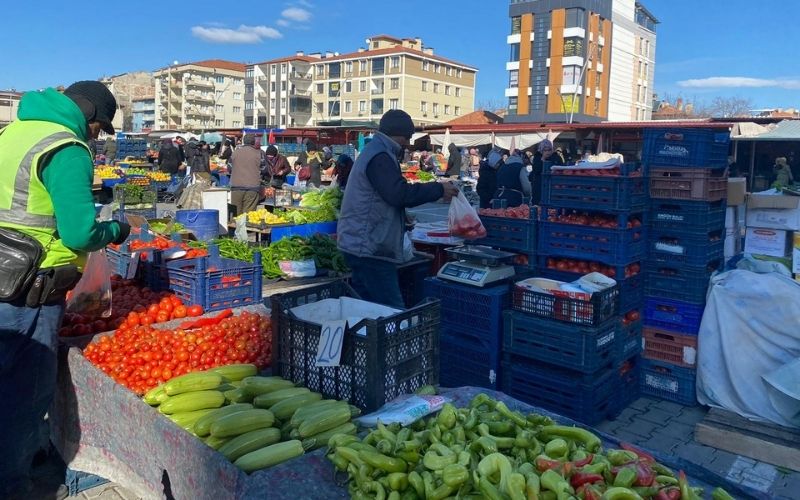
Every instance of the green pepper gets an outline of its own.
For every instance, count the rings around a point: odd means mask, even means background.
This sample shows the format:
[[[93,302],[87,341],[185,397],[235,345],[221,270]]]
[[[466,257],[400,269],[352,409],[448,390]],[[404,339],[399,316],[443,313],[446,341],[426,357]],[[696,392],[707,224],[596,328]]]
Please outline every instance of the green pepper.
[[[627,464],[638,460],[638,455],[634,452],[627,450],[609,450],[606,452],[606,456],[610,463],[615,466],[619,466]]]
[[[347,447],[340,447],[335,450],[335,455],[346,461],[351,464],[357,467],[364,463],[360,457],[358,452],[351,448]]]
[[[507,420],[503,421],[491,421],[485,423],[488,427],[490,433],[494,435],[506,436],[514,433],[515,429],[515,424]]]
[[[369,451],[377,453],[378,452],[376,448],[364,442],[355,441],[355,442],[350,443],[346,446],[356,451]]]
[[[395,446],[396,451],[416,451],[420,449],[424,444],[417,438],[412,438],[414,439],[403,441],[398,441]]]
[[[456,411],[455,407],[449,403],[445,403],[437,416],[437,423],[442,429],[447,430],[452,429],[455,425],[457,420]]]
[[[548,417],[539,414],[531,413],[526,416],[526,419],[530,425],[537,426],[549,426],[554,423],[552,419]]]
[[[394,452],[394,446],[389,440],[385,439],[381,439],[375,446],[379,453],[386,454],[386,455],[390,454]]]
[[[412,464],[420,462],[420,454],[416,451],[400,451],[395,453],[395,457],[403,460],[407,462]]]
[[[617,473],[614,479],[613,485],[619,487],[630,488],[636,480],[636,470],[631,467],[624,467]]]
[[[441,455],[432,450],[428,450],[423,457],[423,465],[428,469],[434,471],[444,469],[447,465],[456,464],[458,456],[452,453],[448,455]]]
[[[541,488],[542,487],[555,493],[559,499],[568,497],[573,491],[568,481],[558,473],[551,469],[544,471],[540,477]]]
[[[479,413],[479,419],[480,423],[496,422],[503,421],[505,417],[500,413],[496,411],[487,412]]]
[[[494,440],[498,448],[513,448],[514,446],[515,438],[507,437],[500,437],[494,436],[489,433],[489,429],[487,423],[482,423],[478,425],[477,429],[480,435]]]
[[[470,410],[469,415],[464,424],[463,428],[467,431],[472,429],[479,424],[478,414],[478,410],[474,408]]]
[[[376,500],[386,500],[386,493],[384,488],[379,482],[375,481],[369,481],[364,484],[361,487],[362,492],[368,494],[372,493],[376,496],[372,497]]]
[[[421,475],[416,471],[411,471],[408,475],[408,480],[410,485],[415,491],[420,498],[425,498],[425,489],[423,479]]]
[[[347,470],[348,461],[342,457],[334,453],[326,457],[332,462],[336,469],[343,472]]]
[[[402,493],[401,500],[421,500],[421,498],[416,492],[413,488],[409,488]]]
[[[608,468],[608,464],[604,462],[600,462],[595,464],[591,464],[580,468],[579,471],[589,474],[603,474]]]
[[[387,499],[388,500],[401,500],[401,496],[399,492],[397,491],[391,491],[388,496]]]
[[[458,425],[452,430],[453,434],[456,441],[456,443],[465,443],[466,441],[466,435],[465,431],[463,427],[459,425]]]
[[[556,425],[549,425],[542,428],[540,431],[546,435],[555,436],[582,442],[587,451],[591,453],[595,453],[600,449],[602,444],[599,438],[587,430],[575,427]]]
[[[513,500],[526,500],[526,480],[524,476],[518,472],[514,472],[509,475],[506,484],[506,494]]]
[[[524,475],[526,482],[526,489],[525,487],[526,494],[529,500],[534,500],[538,498],[540,491],[540,478],[535,472],[533,465],[529,462],[526,462],[519,467],[518,472]]]
[[[408,487],[409,483],[407,474],[402,472],[389,473],[386,477],[390,489],[394,491],[403,491]]]
[[[379,435],[380,439],[384,439],[390,441],[393,445],[397,440],[396,435],[389,430],[379,419],[377,422],[377,431]]]
[[[566,441],[560,438],[556,438],[551,440],[546,443],[545,448],[545,454],[552,459],[565,460],[569,452],[569,447]]]
[[[501,401],[495,405],[495,410],[505,417],[509,419],[517,425],[523,427],[525,427],[529,424],[525,417],[520,414],[513,412]]]
[[[663,476],[669,476],[674,478],[675,476],[674,472],[670,469],[659,463],[655,462],[650,464],[651,469],[657,474]]]
[[[404,428],[403,428],[397,433],[396,438],[396,442],[399,443],[412,439],[412,432],[410,428],[406,427]]]
[[[462,451],[458,453],[458,455],[457,464],[462,466],[467,467],[470,465],[471,459],[471,454],[467,451]]]
[[[712,491],[712,500],[734,500],[734,498],[723,489],[724,488],[718,487]]]
[[[458,464],[449,464],[442,471],[443,482],[451,488],[459,488],[462,484],[466,482],[469,477],[469,472],[465,466]]]
[[[368,451],[361,451],[357,453],[360,459],[365,463],[373,467],[390,473],[393,472],[405,472],[407,469],[407,465],[404,460],[397,458],[389,457],[385,455]]]
[[[496,403],[494,400],[484,393],[480,393],[473,398],[473,400],[469,403],[470,408],[479,408],[483,406],[486,406],[493,409]]]
[[[477,440],[473,440],[470,445],[469,448],[470,451],[476,453],[483,451],[483,453],[487,455],[492,453],[496,453],[498,449],[497,443],[492,439],[485,436],[480,436]]]
[[[437,442],[441,441],[442,437],[442,429],[435,422],[435,420],[430,421],[434,423],[430,429],[431,433],[431,438],[436,440],[431,442]]]
[[[602,497],[603,500],[643,500],[641,496],[634,491],[628,488],[620,487],[612,487],[605,491]]]
[[[480,477],[478,484],[478,488],[481,493],[485,499],[490,500],[503,500],[503,497],[497,487],[491,483],[487,477]]]
[[[671,476],[662,475],[658,475],[655,479],[658,484],[665,485],[678,485],[678,482],[679,483],[677,479]]]
[[[328,449],[334,449],[339,446],[346,446],[354,442],[358,441],[358,438],[355,436],[347,434],[343,434],[335,434],[329,439],[328,444]]]

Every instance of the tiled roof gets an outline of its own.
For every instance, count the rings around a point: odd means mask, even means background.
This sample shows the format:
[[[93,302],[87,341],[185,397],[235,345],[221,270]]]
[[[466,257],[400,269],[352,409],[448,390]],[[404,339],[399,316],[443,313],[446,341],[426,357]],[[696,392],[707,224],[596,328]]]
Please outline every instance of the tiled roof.
[[[447,125],[488,125],[500,123],[503,123],[503,118],[491,112],[482,110],[477,110],[449,121],[444,124]]]
[[[241,63],[224,60],[216,59],[207,60],[196,62],[186,64],[188,65],[192,65],[213,68],[244,72],[245,70],[245,64]]]

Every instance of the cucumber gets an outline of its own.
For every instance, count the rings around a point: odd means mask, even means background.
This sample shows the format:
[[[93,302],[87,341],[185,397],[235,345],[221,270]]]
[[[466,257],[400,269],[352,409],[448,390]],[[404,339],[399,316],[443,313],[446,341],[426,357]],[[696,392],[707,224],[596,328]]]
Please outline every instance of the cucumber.
[[[253,376],[244,378],[240,388],[252,397],[280,390],[295,387],[293,382],[277,377],[265,377]]]
[[[216,420],[211,426],[210,432],[212,436],[221,437],[230,437],[235,436],[258,429],[271,427],[275,421],[274,416],[269,410],[263,409],[251,409],[224,416]]]
[[[272,427],[247,432],[232,439],[217,450],[232,462],[246,454],[252,452],[280,441],[281,437],[280,430]]]
[[[252,364],[231,364],[210,369],[209,372],[215,373],[221,375],[227,382],[239,381],[247,377],[255,376],[257,374],[258,370],[256,366]]]
[[[188,392],[203,391],[217,388],[222,384],[223,380],[221,376],[215,373],[201,372],[190,373],[174,378],[163,385],[167,395],[172,396]]]
[[[190,432],[192,432],[195,424],[199,419],[207,415],[214,410],[212,409],[204,409],[200,410],[192,411],[170,414],[168,418],[181,427]]]
[[[172,396],[159,405],[159,412],[166,414],[170,414],[186,412],[207,409],[219,408],[225,402],[225,398],[221,392],[210,390],[184,393]]]
[[[332,436],[337,434],[354,435],[357,433],[357,426],[351,422],[348,422],[344,424],[312,436],[303,441],[304,445],[307,449],[317,449],[326,446]]]
[[[240,403],[238,404],[234,404],[216,409],[196,422],[193,431],[199,436],[209,436],[211,425],[218,419],[224,416],[254,408],[250,403]]]
[[[321,400],[322,396],[320,393],[310,392],[284,399],[275,404],[269,408],[278,420],[283,422],[289,420],[297,410],[307,404]]]
[[[165,391],[163,384],[148,391],[143,397],[143,401],[149,405],[153,406],[157,406],[168,397]]]
[[[311,392],[309,389],[302,387],[293,387],[259,395],[253,401],[253,406],[260,408],[269,408],[275,404],[285,399],[303,394],[307,394]]]
[[[236,460],[234,464],[242,470],[249,473],[276,465],[286,461],[304,455],[304,450],[301,442],[297,440],[294,440],[271,445],[249,453]]]
[[[322,410],[323,409],[336,404],[347,405],[347,403],[343,401],[326,399],[328,400],[321,400],[299,408],[291,418],[290,422],[293,427],[299,426],[302,421],[309,416]]]
[[[204,439],[205,444],[214,449],[217,450],[225,444],[233,439],[228,437],[220,438],[212,436],[209,436]]]
[[[346,423],[351,420],[351,412],[349,407],[345,406],[334,406],[334,407],[326,409],[308,418],[301,423],[297,430],[297,434],[302,438],[307,438]]]

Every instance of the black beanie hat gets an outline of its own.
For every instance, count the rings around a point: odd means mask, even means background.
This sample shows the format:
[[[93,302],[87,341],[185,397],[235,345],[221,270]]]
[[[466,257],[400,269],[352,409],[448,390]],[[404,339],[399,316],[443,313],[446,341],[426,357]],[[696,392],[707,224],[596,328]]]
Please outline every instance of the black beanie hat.
[[[243,139],[243,144],[252,146],[255,145],[255,135],[245,135]]]
[[[79,81],[69,86],[63,93],[75,102],[81,110],[88,123],[94,121],[101,123],[103,131],[109,134],[114,134],[114,129],[112,123],[116,111],[117,105],[115,97],[103,83],[96,81]]]
[[[415,127],[413,122],[409,114],[401,110],[393,109],[386,112],[382,117],[379,124],[379,131],[388,136],[401,136],[410,139],[414,133]]]
[[[271,156],[276,156],[278,155],[278,151],[276,147],[277,146],[271,145],[266,149],[266,155]]]

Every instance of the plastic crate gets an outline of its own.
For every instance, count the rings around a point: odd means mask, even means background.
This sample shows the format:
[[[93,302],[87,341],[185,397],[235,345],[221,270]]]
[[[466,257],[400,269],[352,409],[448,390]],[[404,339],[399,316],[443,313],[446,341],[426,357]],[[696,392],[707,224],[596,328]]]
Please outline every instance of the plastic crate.
[[[340,280],[271,297],[274,339],[273,354],[273,373],[298,383],[329,398],[345,400],[367,412],[373,411],[400,395],[412,393],[424,385],[436,385],[438,381],[440,309],[439,300],[429,299],[409,309],[388,317],[364,320],[345,331],[339,367],[316,367],[316,361],[321,325],[297,318],[290,310],[294,307],[331,298],[358,297],[350,286]],[[367,328],[365,336],[357,332],[361,327]]]
[[[649,235],[650,246],[648,258],[658,264],[665,263],[679,264],[683,266],[704,266],[709,262],[723,257],[725,232],[724,228],[711,231],[702,231],[694,234],[691,229],[679,230],[662,230],[652,228]]]
[[[619,413],[640,397],[641,359],[639,356],[632,356],[625,359],[617,368],[617,375],[619,378],[619,389],[615,396],[615,410]]]
[[[112,213],[112,219],[119,221],[127,221],[127,215],[133,215],[144,218],[149,220],[157,218],[157,210],[154,206],[153,208],[143,209],[124,209],[114,210]]]
[[[643,333],[644,357],[648,359],[660,361],[684,367],[693,368],[696,366],[696,361],[698,345],[698,337],[695,335],[687,335],[648,327],[644,329]]]
[[[491,345],[483,331],[458,328],[451,328],[443,324],[440,335],[440,367],[439,384],[445,387],[475,386],[493,389],[499,389],[500,351],[497,345]]]
[[[258,304],[262,298],[262,268],[260,251],[254,254],[254,263],[219,257],[219,248],[215,245],[209,245],[208,256],[189,259],[178,259],[160,263],[157,258],[154,265],[156,285],[155,289],[170,290],[186,304],[196,304],[202,306],[205,311],[209,311]]]
[[[622,280],[617,280],[619,288],[619,311],[625,311],[643,305],[644,292],[643,275],[641,271],[642,265],[642,261],[625,266],[614,266],[615,270],[615,276],[624,276],[626,268],[633,266],[639,268],[640,272]],[[540,276],[551,279],[567,282],[573,282],[581,277],[584,273],[575,273],[548,268],[547,263],[548,256],[539,256],[538,261],[538,272]]]
[[[532,291],[514,285],[512,289],[512,308],[518,311],[549,319],[553,319],[569,323],[592,326],[600,325],[611,319],[618,313],[619,299],[619,284],[603,291],[592,294],[589,300],[554,295],[549,293]]]
[[[116,184],[113,189],[113,200],[119,203],[121,209],[130,208],[149,208],[154,207],[157,200],[157,193],[154,186],[144,187],[138,196],[134,196],[131,192],[126,192],[126,188],[125,184]],[[132,179],[129,175],[126,180]],[[139,177],[147,179],[144,175]]]
[[[424,296],[439,299],[441,306],[441,320],[443,327],[456,330],[469,330],[483,332],[490,349],[496,352],[501,349],[502,321],[502,311],[508,308],[510,295],[510,288],[508,284],[493,287],[481,288],[455,283],[432,277],[424,280]]]
[[[554,174],[547,172],[542,176],[542,205],[565,208],[613,212],[642,209],[646,206],[648,191],[647,179],[641,175],[631,176],[586,176]]]
[[[65,475],[64,484],[68,487],[69,496],[76,496],[82,492],[109,482],[110,481],[100,476],[72,469],[68,467],[65,470]]]
[[[724,174],[724,170],[676,168],[651,168],[649,174],[650,198],[657,199],[703,201],[715,201],[727,199],[727,178]]]
[[[726,168],[730,139],[730,135],[727,129],[723,130],[706,128],[646,128],[643,135],[643,143],[642,162],[649,167],[656,166],[699,168]]]
[[[401,294],[407,307],[411,307],[423,300],[425,296],[424,289],[424,281],[430,274],[430,268],[433,257],[415,254],[415,258],[411,261],[398,265],[398,279],[400,286]]]
[[[276,242],[285,237],[298,236],[308,237],[318,233],[331,235],[336,234],[337,228],[337,221],[325,222],[296,225],[281,226],[275,227],[271,230],[270,237],[272,242]]]
[[[696,379],[696,370],[649,359],[641,359],[641,366],[640,387],[642,394],[656,397],[689,406],[693,406],[697,404],[695,383]]]
[[[502,391],[514,398],[541,407],[589,425],[594,425],[619,413],[615,398],[619,388],[619,378],[615,369],[589,374],[579,373],[517,356],[504,354],[501,367]]]
[[[552,320],[541,319],[527,314],[514,311],[505,311],[504,316],[504,334],[503,338],[504,352],[537,360],[584,373],[593,373],[599,370],[611,368],[614,362],[619,338],[619,318],[613,318],[598,326],[575,326]]]
[[[483,216],[479,217],[486,230],[487,234],[485,238],[478,239],[471,242],[476,244],[483,245],[505,250],[525,252],[536,252],[536,239],[537,223],[535,217],[535,209],[531,210],[532,218],[526,219],[521,219],[505,217]]]
[[[590,256],[595,260],[610,265],[626,265],[641,260],[647,251],[645,230],[644,226],[620,229],[590,227],[570,224],[540,221],[538,252],[545,255],[556,255],[580,259]]]
[[[704,310],[704,305],[699,305],[665,298],[645,296],[645,309],[644,324],[647,326],[669,331],[673,331],[689,335],[697,335],[699,330]]]
[[[722,266],[723,258],[713,260],[702,266],[684,266],[676,264],[653,262],[647,264],[645,291],[647,295],[668,298],[696,304],[705,304],[709,282],[713,273]]]
[[[643,323],[641,317],[639,320],[627,323],[627,325],[621,318],[617,345],[616,343],[615,359],[617,363],[642,353],[642,339]]]
[[[718,230],[725,227],[726,205],[725,199],[712,202],[687,201],[675,200],[652,200],[650,210],[648,214],[648,222],[653,229],[660,230],[685,230],[690,229],[697,232]]]

